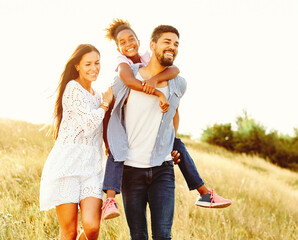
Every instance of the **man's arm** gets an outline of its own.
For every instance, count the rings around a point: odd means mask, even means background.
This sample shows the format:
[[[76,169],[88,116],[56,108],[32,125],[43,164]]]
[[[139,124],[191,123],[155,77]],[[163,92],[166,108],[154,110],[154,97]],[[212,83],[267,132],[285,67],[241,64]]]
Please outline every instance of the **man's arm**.
[[[178,107],[177,107],[175,115],[173,118],[173,124],[175,131],[175,136],[177,136],[177,133],[179,125],[179,119],[180,121],[179,116]]]
[[[155,81],[157,83],[170,80],[176,77],[180,72],[179,68],[174,65],[167,67],[165,70],[154,76],[150,79],[148,80]]]
[[[173,65],[168,67],[167,68],[158,74],[147,80],[144,80],[143,83],[143,91],[148,94],[152,94],[152,93],[155,89],[158,83],[162,83],[161,82],[170,80],[176,77],[180,72],[179,68]]]
[[[108,157],[109,147],[107,137],[107,132],[108,124],[111,114],[111,112],[113,108],[115,101],[114,97],[109,107],[109,109],[105,114],[105,116],[103,120],[103,138],[105,145],[106,150],[106,154]]]
[[[177,107],[175,115],[173,118],[173,124],[175,131],[175,136],[177,136],[178,126],[179,128],[179,116],[178,107]],[[171,151],[173,152],[171,153],[174,164],[178,164],[180,161],[179,156],[180,158],[180,154],[177,150],[173,150],[175,151]]]

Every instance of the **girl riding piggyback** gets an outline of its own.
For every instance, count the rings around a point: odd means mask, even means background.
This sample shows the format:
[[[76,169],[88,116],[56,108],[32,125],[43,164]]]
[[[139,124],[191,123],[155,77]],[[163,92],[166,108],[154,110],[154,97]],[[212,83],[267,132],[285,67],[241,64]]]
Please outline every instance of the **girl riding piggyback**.
[[[164,113],[168,111],[169,105],[168,101],[162,92],[156,89],[157,84],[164,81],[168,81],[176,77],[180,71],[176,66],[169,66],[162,72],[149,79],[142,81],[136,79],[130,66],[137,63],[141,68],[147,65],[150,59],[149,51],[144,54],[139,54],[140,41],[128,22],[117,18],[106,30],[106,37],[110,40],[115,41],[118,50],[120,54],[117,57],[117,64],[116,71],[121,80],[126,84],[128,88],[148,94],[157,96],[159,98],[161,110]],[[224,199],[210,191],[205,187],[204,183],[199,174],[194,163],[181,140],[175,137],[175,140],[172,155],[174,163],[178,164],[190,190],[197,189],[201,195],[200,198],[196,201],[196,205],[204,207],[226,207],[230,205],[232,201]],[[116,194],[120,193],[121,183],[124,162],[116,162],[110,152],[107,162],[103,189],[107,194],[107,199],[103,207],[102,219],[109,219],[120,215],[115,199]],[[173,122],[174,123],[175,133],[177,133],[179,123],[179,119],[174,119]],[[106,142],[106,148],[109,149],[107,141]]]

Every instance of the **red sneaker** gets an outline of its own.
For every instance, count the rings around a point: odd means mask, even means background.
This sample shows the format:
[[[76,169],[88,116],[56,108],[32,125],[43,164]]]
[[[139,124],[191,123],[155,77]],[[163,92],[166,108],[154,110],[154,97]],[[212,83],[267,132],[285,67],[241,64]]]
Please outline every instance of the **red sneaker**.
[[[232,202],[231,200],[222,198],[222,197],[216,194],[215,194],[213,189],[212,188],[209,192],[202,196],[199,196],[195,204],[198,206],[208,208],[224,208],[230,206]]]
[[[118,209],[117,204],[115,200],[115,198],[107,198],[102,208],[102,219],[105,220],[113,218],[120,216],[120,213]]]

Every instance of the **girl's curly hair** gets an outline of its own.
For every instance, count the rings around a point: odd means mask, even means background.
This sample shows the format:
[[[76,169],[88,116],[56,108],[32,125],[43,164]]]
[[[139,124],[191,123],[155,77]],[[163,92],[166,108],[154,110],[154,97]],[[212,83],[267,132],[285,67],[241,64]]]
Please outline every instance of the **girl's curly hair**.
[[[106,33],[106,39],[107,37],[110,41],[113,40],[117,43],[117,36],[120,31],[127,29],[131,31],[135,36],[138,40],[137,36],[134,31],[133,31],[129,22],[125,20],[120,19],[116,18],[118,19],[114,19],[112,23],[110,24],[108,28],[105,29]]]

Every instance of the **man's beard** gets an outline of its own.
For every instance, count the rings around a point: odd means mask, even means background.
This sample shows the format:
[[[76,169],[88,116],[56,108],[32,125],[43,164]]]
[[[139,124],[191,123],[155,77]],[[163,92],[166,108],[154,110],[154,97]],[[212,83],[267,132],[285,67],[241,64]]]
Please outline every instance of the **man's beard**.
[[[156,55],[158,60],[161,65],[165,67],[170,66],[172,66],[175,58],[175,54],[173,57],[173,59],[169,59],[165,57],[164,56],[164,52],[161,53],[163,54],[158,54],[156,51]]]

